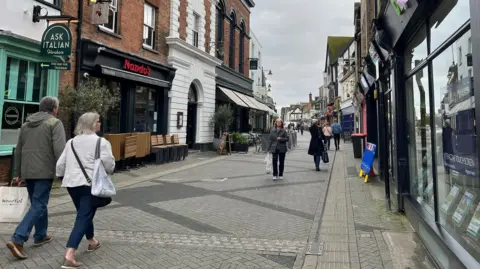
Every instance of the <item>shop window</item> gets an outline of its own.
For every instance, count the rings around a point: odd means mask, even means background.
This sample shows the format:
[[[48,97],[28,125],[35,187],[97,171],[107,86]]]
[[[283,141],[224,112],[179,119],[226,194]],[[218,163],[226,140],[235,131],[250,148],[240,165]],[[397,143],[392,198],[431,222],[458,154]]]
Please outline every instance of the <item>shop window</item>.
[[[458,0],[456,1],[441,1],[441,3],[434,13],[429,19],[429,23],[431,31],[431,51],[433,51],[441,45],[447,38],[464,24],[465,24],[470,17],[470,0]]]
[[[235,42],[236,22],[236,15],[234,11],[232,10],[230,14],[231,21],[230,22],[230,27],[229,36],[230,34],[229,41],[229,67],[231,68],[235,68],[235,61],[234,63],[235,57]]]
[[[432,147],[431,134],[436,131],[430,124],[430,109],[429,92],[430,88],[428,82],[428,70],[425,68],[420,70],[406,81],[407,100],[408,139],[409,146],[408,150],[409,156],[410,188],[410,193],[411,197],[424,206],[430,214],[434,215],[433,207],[434,203],[432,164]]]
[[[415,68],[416,64],[426,58],[428,54],[427,39],[427,30],[424,24],[415,35],[413,39],[409,43],[405,51],[405,74],[409,74],[411,70]]]
[[[144,4],[144,20],[143,41],[143,45],[148,48],[153,49],[155,46],[155,27],[156,13],[155,8],[147,4]]]
[[[120,108],[121,104],[119,99],[119,102],[115,108],[111,109],[108,113],[108,117],[104,117],[102,120],[101,131],[105,134],[113,134],[120,133]],[[113,80],[110,80],[103,78],[99,79],[102,86],[106,86],[109,90],[113,92],[115,91],[120,92],[121,90],[121,83]]]
[[[218,2],[217,0],[216,11],[217,22],[216,41],[216,50],[217,48],[216,55],[218,59],[224,60],[224,52],[220,50],[224,50],[224,47],[221,47],[221,43],[223,42],[224,30],[225,9],[225,5],[223,0],[219,0]]]
[[[113,33],[118,33],[118,0],[111,0],[109,7],[109,10],[108,23],[101,25],[102,29],[106,30]]]
[[[480,192],[477,137],[475,122],[475,104],[473,86],[473,74],[469,74],[469,69],[464,65],[460,67],[452,52],[463,46],[467,46],[471,35],[470,30],[456,41],[432,62],[434,83],[435,109],[438,113],[435,118],[436,127],[437,163],[437,173],[438,199],[440,224],[466,248],[475,258],[480,256],[480,208],[479,204]]]
[[[244,53],[245,47],[244,49],[245,36],[246,32],[245,34],[246,29],[243,20],[240,25],[241,31],[240,29],[239,40],[239,72],[243,74],[244,72]]]
[[[157,132],[157,121],[158,117],[157,98],[157,90],[141,86],[137,86],[136,90],[135,109],[135,132]]]
[[[61,0],[40,0],[40,2],[44,2],[48,3],[57,7],[61,7]]]
[[[193,12],[194,21],[192,33],[193,35],[193,45],[198,48],[199,46],[199,39],[200,21],[200,17],[198,14],[194,13]]]
[[[11,57],[7,57],[5,83],[3,111],[0,145],[13,145],[17,143],[19,128],[28,116],[38,111],[38,103],[47,93],[48,71],[41,69],[39,63],[32,62]]]

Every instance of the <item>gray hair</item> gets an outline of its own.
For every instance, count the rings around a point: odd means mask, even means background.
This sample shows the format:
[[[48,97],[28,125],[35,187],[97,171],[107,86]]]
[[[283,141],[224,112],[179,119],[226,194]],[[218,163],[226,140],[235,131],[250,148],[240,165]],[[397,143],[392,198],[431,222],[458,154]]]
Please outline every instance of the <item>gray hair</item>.
[[[317,119],[313,119],[311,124],[314,125],[318,123],[318,120]]]
[[[46,96],[41,99],[39,107],[39,111],[42,112],[52,113],[54,109],[58,108],[59,104],[59,101],[57,97],[51,96]]]
[[[98,113],[94,112],[87,112],[80,116],[77,122],[77,124],[74,132],[76,136],[77,135],[90,134],[94,134],[96,130],[96,124],[100,117]]]

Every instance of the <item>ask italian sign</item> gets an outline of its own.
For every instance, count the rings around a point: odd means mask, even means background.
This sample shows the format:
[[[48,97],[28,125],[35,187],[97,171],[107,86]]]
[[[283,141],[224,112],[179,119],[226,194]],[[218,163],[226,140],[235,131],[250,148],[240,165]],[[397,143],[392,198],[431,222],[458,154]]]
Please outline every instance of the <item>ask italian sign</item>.
[[[63,24],[51,24],[45,31],[42,36],[40,54],[43,56],[71,56],[72,40],[72,35],[70,30],[67,25]]]

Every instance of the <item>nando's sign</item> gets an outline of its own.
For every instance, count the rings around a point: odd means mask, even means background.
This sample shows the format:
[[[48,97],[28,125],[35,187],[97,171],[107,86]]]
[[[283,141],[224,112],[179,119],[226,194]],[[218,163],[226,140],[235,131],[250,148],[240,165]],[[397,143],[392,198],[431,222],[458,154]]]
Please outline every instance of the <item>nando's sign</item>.
[[[137,64],[132,62],[128,59],[125,59],[124,62],[123,69],[139,74],[147,76],[150,76],[152,71],[150,67],[143,64]]]

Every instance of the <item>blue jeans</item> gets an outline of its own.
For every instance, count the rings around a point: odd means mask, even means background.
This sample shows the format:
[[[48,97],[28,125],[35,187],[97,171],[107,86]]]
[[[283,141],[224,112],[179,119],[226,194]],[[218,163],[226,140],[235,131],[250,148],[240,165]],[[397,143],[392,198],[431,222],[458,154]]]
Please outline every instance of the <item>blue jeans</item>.
[[[31,205],[29,210],[23,219],[17,227],[14,234],[11,239],[11,241],[19,244],[22,244],[28,240],[34,226],[35,226],[34,243],[43,240],[47,234],[48,222],[48,210],[47,208],[53,181],[52,179],[26,179],[25,181]]]
[[[83,237],[86,236],[87,240],[94,238],[94,230],[93,219],[96,212],[96,208],[92,204],[91,186],[78,186],[80,187],[67,188],[68,192],[70,195],[77,211],[76,219],[71,233],[66,246],[68,248],[72,248],[77,249]]]
[[[321,156],[314,156],[314,161],[316,169],[317,168],[319,168],[321,159]]]

